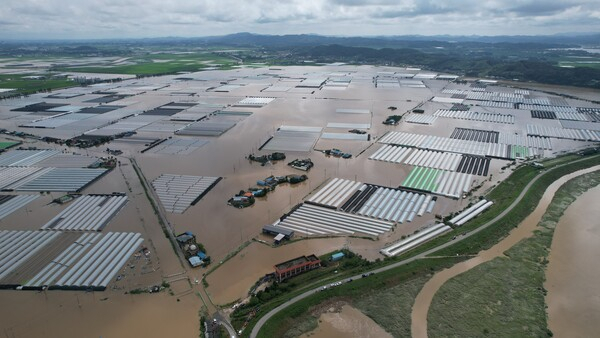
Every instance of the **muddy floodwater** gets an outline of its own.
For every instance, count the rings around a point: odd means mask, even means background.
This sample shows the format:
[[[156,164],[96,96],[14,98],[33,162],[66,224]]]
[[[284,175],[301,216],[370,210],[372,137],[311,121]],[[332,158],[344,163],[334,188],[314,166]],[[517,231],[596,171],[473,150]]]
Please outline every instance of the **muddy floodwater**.
[[[427,314],[433,298],[442,285],[452,278],[469,270],[478,265],[489,261],[496,257],[501,256],[507,250],[523,239],[531,236],[532,233],[541,219],[558,188],[572,178],[600,169],[600,165],[564,176],[550,185],[545,192],[536,208],[519,226],[512,230],[508,236],[489,249],[480,252],[476,257],[460,263],[450,268],[437,273],[425,284],[423,288],[416,297],[412,312],[412,321],[411,328],[413,337],[427,337]]]
[[[550,262],[547,269],[545,287],[548,291],[546,299],[548,306],[548,324],[551,331],[558,337],[590,337],[597,336],[600,325],[600,271],[597,267],[597,261],[600,256],[600,209],[597,204],[600,199],[600,185],[581,195],[567,210],[559,222],[555,231],[549,257]]]
[[[96,337],[191,337],[198,336],[199,328],[198,311],[202,303],[197,297],[190,295],[180,298],[180,301],[166,293],[125,296],[111,292],[95,293],[71,292],[11,292],[3,291],[0,309],[0,331],[3,337],[61,337],[65,338]],[[26,316],[14,316],[14,313],[28,314]]]
[[[313,239],[303,240],[275,248],[257,242],[253,242],[234,257],[226,262],[206,278],[209,285],[208,291],[214,304],[227,304],[247,296],[248,291],[256,281],[266,274],[274,271],[274,265],[299,256],[312,254],[321,255],[343,248],[347,243],[351,249],[355,246],[359,249],[354,251],[360,253],[360,247],[379,246],[378,242],[362,239],[331,238],[327,239]]]
[[[319,323],[318,328],[311,332],[305,334],[300,337],[304,338],[326,338],[335,337],[358,338],[389,338],[393,337],[370,318],[355,308],[348,305],[344,305],[340,312],[329,312],[322,314],[319,318]]]
[[[244,297],[259,278],[274,271],[273,265],[301,255],[320,255],[346,247],[371,261],[382,258],[381,249],[457,210],[461,210],[510,174],[509,160],[492,159],[489,176],[473,175],[472,192],[467,198],[455,199],[439,195],[431,212],[394,226],[392,230],[368,239],[358,232],[353,238],[326,238],[303,240],[276,248],[270,246],[274,238],[261,235],[263,226],[276,222],[334,177],[393,188],[402,184],[415,167],[411,164],[369,160],[370,156],[381,149],[380,138],[392,131],[444,137],[449,137],[456,128],[472,128],[526,136],[525,126],[529,123],[544,126],[555,126],[556,121],[535,119],[517,109],[477,106],[477,111],[514,115],[515,123],[497,123],[441,117],[431,125],[406,122],[411,111],[417,107],[430,115],[440,109],[450,109],[453,104],[433,101],[434,96],[450,97],[448,90],[472,91],[470,85],[439,79],[423,79],[423,88],[401,86],[389,88],[375,86],[375,79],[390,78],[394,83],[400,73],[421,71],[388,67],[323,65],[317,66],[206,71],[187,74],[191,80],[179,79],[180,75],[159,76],[57,91],[53,94],[78,93],[70,98],[49,97],[46,92],[0,101],[0,129],[31,134],[41,138],[18,138],[14,135],[1,134],[0,139],[19,140],[24,148],[52,149],[100,158],[109,156],[108,148],[121,151],[117,167],[82,190],[82,194],[107,194],[118,192],[127,194],[128,201],[101,232],[135,232],[141,234],[145,254],[143,259],[130,258],[104,292],[50,291],[46,293],[0,290],[0,337],[190,337],[198,335],[198,312],[204,301],[210,315],[217,311],[214,304],[223,305]],[[369,136],[368,141],[320,138],[306,151],[285,151],[287,160],[263,165],[247,160],[248,154],[263,155],[273,152],[260,147],[283,126],[322,128],[323,133],[335,133],[348,136],[352,125],[363,125]],[[163,174],[222,177],[221,181],[182,214],[165,212],[159,200],[153,201],[152,182]],[[125,98],[109,103],[115,110],[52,128],[28,128],[27,124],[49,116],[15,110],[36,102],[53,103],[73,107],[95,106],[91,101],[99,98],[102,93],[117,93]],[[62,196],[61,192],[41,193],[38,199],[0,220],[0,230],[37,230],[69,205],[51,204],[52,199]],[[305,173],[309,179],[299,184],[282,184],[249,208],[239,209],[228,206],[227,201],[242,190],[248,190],[267,177]],[[209,267],[192,269],[164,234],[192,231],[213,261]],[[68,139],[91,131],[110,135],[121,130],[134,132],[134,136],[121,138],[100,146],[82,149],[42,141],[41,137]],[[237,123],[220,136],[184,135],[174,132],[196,121],[216,125],[229,117]],[[346,89],[310,88],[297,87],[303,79],[347,77],[351,80]],[[552,150],[539,150],[547,156],[578,149],[590,143],[580,141],[552,139]],[[149,111],[173,103],[192,104],[180,115],[153,116]],[[171,283],[171,289],[160,294],[131,296],[125,292],[160,284],[164,281]],[[147,150],[151,142],[170,139],[197,144],[159,152],[164,143]],[[310,158],[315,166],[308,172],[291,169],[287,161]],[[241,100],[256,96],[274,98],[263,107],[238,105]],[[322,150],[336,148],[353,155],[349,160],[325,155]],[[397,126],[384,125],[383,121],[392,113],[405,116]],[[490,91],[513,95],[514,88],[489,86]],[[591,103],[570,98],[567,102],[574,107],[589,107]],[[207,279],[209,286],[206,291],[201,281],[204,273],[219,266]],[[345,318],[361,318],[350,308],[338,314]],[[215,89],[228,82],[240,85],[228,91]],[[546,99],[548,94],[531,92],[531,99]],[[366,114],[348,114],[346,109],[369,110]],[[250,240],[251,244],[226,261],[235,251]],[[337,329],[330,336],[352,336]],[[282,91],[265,91],[271,87],[288,88]],[[364,324],[380,336],[377,326]],[[296,231],[295,239],[304,238],[303,231]],[[223,109],[229,114],[212,114]]]

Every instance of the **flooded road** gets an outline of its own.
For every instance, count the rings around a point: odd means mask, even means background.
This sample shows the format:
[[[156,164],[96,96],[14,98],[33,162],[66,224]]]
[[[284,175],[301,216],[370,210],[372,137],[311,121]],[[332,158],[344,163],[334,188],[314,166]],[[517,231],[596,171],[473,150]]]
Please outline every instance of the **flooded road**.
[[[549,329],[558,337],[591,337],[597,335],[600,321],[600,270],[596,268],[597,260],[600,255],[600,210],[597,205],[600,198],[600,185],[589,190],[582,195],[568,208],[556,227],[549,256],[549,264],[547,268],[545,287],[549,292],[546,297]]]
[[[482,251],[475,257],[450,268],[437,273],[425,284],[423,288],[416,297],[412,312],[412,323],[411,328],[413,337],[427,337],[427,316],[430,304],[435,294],[443,284],[453,277],[465,272],[480,264],[491,260],[496,257],[501,256],[507,250],[523,239],[529,237],[541,219],[558,188],[569,180],[580,175],[600,169],[600,165],[567,175],[556,181],[548,187],[534,211],[516,228],[512,230],[508,236],[489,249]]]
[[[329,312],[322,314],[319,318],[319,325],[315,330],[300,336],[303,338],[326,338],[335,337],[358,338],[389,338],[393,337],[370,318],[355,308],[348,305],[344,305],[340,312]]]

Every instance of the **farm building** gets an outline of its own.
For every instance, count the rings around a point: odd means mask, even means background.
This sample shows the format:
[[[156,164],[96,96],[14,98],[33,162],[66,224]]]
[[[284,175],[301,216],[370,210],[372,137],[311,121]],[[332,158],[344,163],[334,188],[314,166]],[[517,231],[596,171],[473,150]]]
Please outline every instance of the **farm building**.
[[[321,266],[321,262],[319,258],[314,255],[308,256],[301,256],[279,264],[275,265],[275,274],[278,282],[282,282],[284,280],[300,274],[317,268]]]

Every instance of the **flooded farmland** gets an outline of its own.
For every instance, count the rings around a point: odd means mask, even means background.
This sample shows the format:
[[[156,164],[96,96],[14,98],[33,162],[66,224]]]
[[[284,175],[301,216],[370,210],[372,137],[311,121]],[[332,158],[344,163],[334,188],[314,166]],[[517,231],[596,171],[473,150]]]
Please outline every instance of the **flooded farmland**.
[[[57,282],[44,292],[46,285],[36,286],[36,290],[17,292],[12,284],[0,292],[1,312],[4,333],[9,337],[56,336],[67,325],[73,325],[72,336],[114,336],[195,336],[198,331],[198,311],[202,308],[213,314],[219,306],[247,297],[248,291],[259,278],[273,271],[273,265],[303,255],[322,255],[345,247],[371,261],[384,258],[379,250],[440,221],[441,217],[463,209],[512,172],[506,165],[518,160],[510,150],[489,161],[489,175],[465,174],[462,181],[435,181],[434,171],[422,172],[418,180],[426,183],[417,190],[401,185],[414,169],[439,167],[440,153],[485,157],[489,149],[501,144],[449,138],[456,127],[503,133],[506,147],[521,147],[543,157],[587,146],[590,142],[536,135],[529,142],[526,127],[529,122],[558,129],[556,121],[533,120],[528,110],[492,105],[490,100],[480,100],[469,84],[455,83],[424,71],[389,67],[325,65],[320,66],[244,69],[190,73],[183,81],[178,75],[136,79],[57,91],[66,95],[50,97],[47,93],[0,101],[0,128],[33,135],[25,138],[1,133],[1,139],[22,141],[22,151],[59,150],[66,157],[83,155],[100,159],[116,158],[116,167],[79,191],[82,195],[124,193],[128,202],[106,221],[101,234],[136,232],[145,241],[122,259],[100,253],[99,268],[117,267],[103,274],[110,277],[106,291],[52,290],[67,287]],[[331,213],[331,224],[340,214],[349,215],[358,223],[367,219],[384,222],[385,215],[406,207],[406,217],[400,222],[391,222],[387,230],[374,235],[325,224],[322,228],[323,236],[308,236],[303,224],[290,222],[295,231],[294,243],[273,246],[273,237],[261,233],[264,225],[276,224],[335,178],[353,181],[354,192],[345,185],[331,195],[359,196],[366,186],[387,189],[396,195],[367,195],[370,207],[349,212],[330,204],[311,205]],[[152,181],[164,174],[221,177],[219,182],[182,213],[168,213],[153,198]],[[23,191],[5,188],[6,195],[37,194],[38,199],[0,219],[0,231],[39,231],[40,227],[71,205],[51,203],[68,191]],[[319,128],[319,134],[337,134],[338,139],[317,138],[308,151],[286,151],[286,160],[262,164],[247,160],[249,154],[264,155],[273,152],[259,149],[283,126],[299,129]],[[468,109],[494,114],[514,114],[515,124],[431,117],[438,109],[453,109],[452,92],[475,97],[461,101]],[[267,177],[306,174],[309,179],[297,184],[281,183],[264,197],[257,197],[254,205],[241,209],[227,204],[234,195],[255,187]],[[209,267],[192,268],[168,237],[172,233],[192,232],[213,260]],[[352,308],[345,308],[338,319],[324,320],[332,326],[320,336],[350,331],[364,333],[370,330],[383,334]],[[387,144],[392,148],[407,147],[419,164],[406,164],[406,160],[368,159],[382,148],[385,135],[399,131],[419,140]],[[98,146],[82,149],[43,141],[37,137],[68,139],[82,135],[117,136],[124,132],[132,134]],[[543,101],[549,95],[538,91],[519,95],[513,88],[491,85],[486,89],[490,96]],[[219,135],[181,135],[176,132],[200,121],[223,132]],[[421,73],[429,75],[418,88],[401,85],[400,76],[414,76]],[[308,172],[292,169],[287,161],[310,158],[315,166]],[[434,123],[430,124],[405,122],[417,107]],[[351,79],[345,89],[331,91],[325,83],[341,76]],[[130,290],[145,291],[164,282],[174,285],[157,294],[129,295]],[[360,141],[344,139],[357,133],[338,126],[359,125],[369,139]],[[255,97],[273,99],[263,106],[245,106],[238,103]],[[452,186],[460,192],[452,197],[434,192],[436,185]],[[26,111],[36,105],[58,105],[59,111]],[[302,88],[301,82],[321,77],[324,83],[313,88]],[[7,160],[0,170],[19,171],[22,163]],[[181,142],[189,146],[152,147],[152,142]],[[403,116],[398,125],[382,124],[390,114]],[[323,151],[336,149],[351,156],[327,156]],[[59,257],[45,257],[49,269],[55,269]],[[402,200],[397,197],[406,192],[416,193],[414,201]],[[552,149],[535,145],[539,137],[552,144]],[[101,113],[86,115],[77,113],[84,109],[102,109]],[[422,202],[427,198],[433,201],[430,212]],[[314,217],[300,215],[303,222],[314,222]],[[215,269],[206,277],[207,289],[202,284],[202,277],[211,269]],[[249,245],[227,260],[230,255],[249,241]],[[81,264],[94,260],[83,254]],[[581,103],[571,98],[566,102],[575,106]],[[393,85],[375,87],[376,81]],[[228,114],[228,120],[219,115],[222,110]],[[362,322],[359,328],[349,325]],[[33,164],[26,170],[37,170]],[[36,325],[28,325],[37,317]]]

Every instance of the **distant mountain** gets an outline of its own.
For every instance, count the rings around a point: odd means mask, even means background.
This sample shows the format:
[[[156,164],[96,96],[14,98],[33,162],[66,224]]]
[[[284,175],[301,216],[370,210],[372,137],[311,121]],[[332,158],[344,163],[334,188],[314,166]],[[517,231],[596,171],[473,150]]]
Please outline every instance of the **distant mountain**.
[[[226,45],[276,47],[307,46],[335,44],[349,46],[357,46],[382,48],[386,47],[395,48],[411,48],[444,47],[458,43],[504,43],[515,44],[532,43],[542,45],[547,48],[569,46],[574,47],[586,45],[600,45],[600,34],[560,35],[536,36],[453,36],[449,35],[427,36],[414,35],[394,36],[353,37],[326,36],[311,34],[285,35],[264,35],[248,33],[237,33],[228,35],[199,38],[209,43],[220,43]]]
[[[0,41],[0,44],[26,44],[30,43],[47,44],[94,43],[159,45],[218,44],[226,46],[245,46],[275,48],[301,47],[334,44],[348,46],[380,48],[432,48],[436,47],[449,48],[454,45],[462,43],[475,44],[495,44],[499,43],[512,44],[537,44],[544,48],[561,47],[600,46],[600,33],[529,36],[525,35],[513,36],[464,36],[442,35],[428,36],[418,35],[380,36],[328,36],[312,34],[266,35],[244,32],[240,33],[218,36],[196,37],[189,38],[183,37],[169,37],[122,39],[72,40],[10,40]]]

